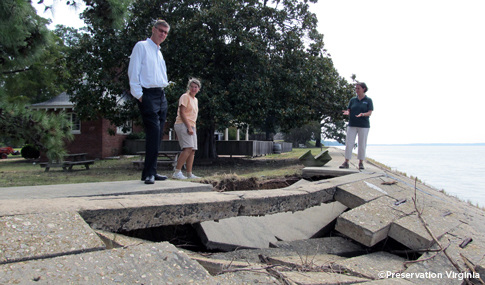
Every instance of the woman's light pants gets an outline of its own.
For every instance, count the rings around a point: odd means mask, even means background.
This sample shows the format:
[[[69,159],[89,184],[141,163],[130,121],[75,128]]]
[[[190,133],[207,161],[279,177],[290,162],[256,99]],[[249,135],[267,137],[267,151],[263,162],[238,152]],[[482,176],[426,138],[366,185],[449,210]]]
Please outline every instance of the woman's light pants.
[[[358,134],[358,154],[357,158],[360,160],[364,160],[365,158],[366,147],[367,143],[367,139],[369,131],[369,128],[352,127],[348,126],[347,131],[346,139],[345,158],[349,160],[350,160],[352,156],[352,152],[355,142],[356,137]]]

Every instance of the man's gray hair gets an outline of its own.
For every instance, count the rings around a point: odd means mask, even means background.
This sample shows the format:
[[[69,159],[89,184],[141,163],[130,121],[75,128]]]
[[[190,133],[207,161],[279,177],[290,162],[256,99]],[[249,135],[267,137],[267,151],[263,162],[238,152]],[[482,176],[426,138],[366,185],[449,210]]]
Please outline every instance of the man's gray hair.
[[[159,19],[159,20],[156,21],[154,25],[154,27],[162,26],[166,27],[170,29],[170,25],[164,20]]]

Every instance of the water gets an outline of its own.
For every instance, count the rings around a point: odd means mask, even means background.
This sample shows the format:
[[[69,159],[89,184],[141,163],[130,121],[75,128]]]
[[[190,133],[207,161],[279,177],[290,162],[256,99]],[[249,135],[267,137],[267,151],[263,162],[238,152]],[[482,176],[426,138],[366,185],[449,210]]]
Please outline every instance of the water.
[[[412,176],[417,178],[426,184],[430,185],[451,195],[456,196],[462,200],[472,202],[474,205],[485,206],[485,145],[377,145],[369,145],[367,148],[367,157],[386,165],[392,169],[405,173],[408,177]]]

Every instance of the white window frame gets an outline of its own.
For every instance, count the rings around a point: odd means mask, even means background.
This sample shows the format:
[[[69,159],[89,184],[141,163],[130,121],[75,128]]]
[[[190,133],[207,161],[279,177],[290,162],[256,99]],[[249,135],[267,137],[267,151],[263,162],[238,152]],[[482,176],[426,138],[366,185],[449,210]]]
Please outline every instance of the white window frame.
[[[133,129],[133,123],[132,121],[128,121],[122,126],[118,127],[117,128],[117,132],[115,133],[122,135],[127,135],[131,133],[132,133]],[[129,131],[125,132],[122,131],[123,127],[124,126],[128,126],[130,129]]]
[[[71,123],[71,133],[74,134],[81,134],[81,122],[79,119],[79,118],[76,113],[67,113],[69,119]]]

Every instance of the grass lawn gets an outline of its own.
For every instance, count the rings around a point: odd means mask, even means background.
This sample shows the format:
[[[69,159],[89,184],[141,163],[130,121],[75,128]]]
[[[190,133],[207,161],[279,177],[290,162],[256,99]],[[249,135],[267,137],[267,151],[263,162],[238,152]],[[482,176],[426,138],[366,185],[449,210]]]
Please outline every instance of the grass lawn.
[[[65,172],[60,168],[52,168],[47,172],[36,163],[23,159],[19,155],[0,160],[0,187],[44,185],[98,182],[137,180],[141,179],[141,171],[134,168],[132,163],[137,157],[124,157],[117,160],[98,160],[87,170],[82,166],[74,166],[72,172]],[[207,181],[217,181],[229,177],[254,178],[260,180],[266,180],[288,176],[300,175],[303,166],[298,159],[304,152],[311,150],[314,155],[320,153],[320,148],[296,148],[290,153],[274,154],[256,158],[234,157],[221,157],[215,160],[195,160],[193,172]],[[173,175],[170,167],[160,167],[158,173],[169,176]]]

